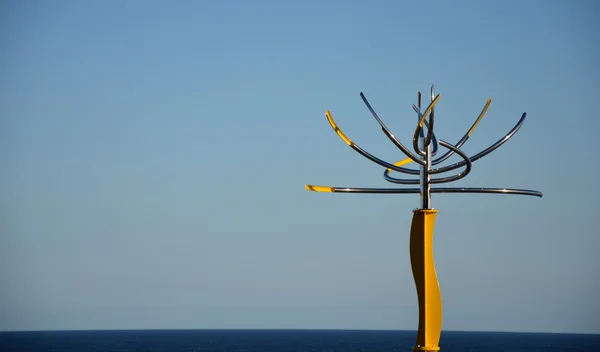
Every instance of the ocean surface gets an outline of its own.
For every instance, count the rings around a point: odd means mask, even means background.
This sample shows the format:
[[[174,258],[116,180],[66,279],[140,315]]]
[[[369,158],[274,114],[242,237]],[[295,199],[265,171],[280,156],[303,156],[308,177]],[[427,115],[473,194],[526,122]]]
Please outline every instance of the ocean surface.
[[[122,330],[120,331],[52,331],[20,332],[0,332],[0,351],[5,352],[101,352],[145,352],[150,351],[171,352],[329,352],[412,351],[416,332],[412,331],[329,330],[142,330],[132,331]],[[600,351],[600,335],[516,333],[464,332],[442,332],[440,346],[442,352],[495,352]]]

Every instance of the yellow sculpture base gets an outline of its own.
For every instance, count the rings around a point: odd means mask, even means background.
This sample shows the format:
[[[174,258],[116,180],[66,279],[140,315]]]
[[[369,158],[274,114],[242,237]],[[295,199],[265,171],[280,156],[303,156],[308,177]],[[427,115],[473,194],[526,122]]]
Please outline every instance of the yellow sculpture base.
[[[410,241],[410,254],[412,270],[417,292],[419,307],[419,323],[415,347],[413,347],[413,351],[440,351],[438,344],[440,339],[442,320],[442,305],[440,289],[435,269],[433,253],[433,237],[435,218],[439,210],[427,209],[425,210],[420,209],[412,211],[414,212],[411,228]]]

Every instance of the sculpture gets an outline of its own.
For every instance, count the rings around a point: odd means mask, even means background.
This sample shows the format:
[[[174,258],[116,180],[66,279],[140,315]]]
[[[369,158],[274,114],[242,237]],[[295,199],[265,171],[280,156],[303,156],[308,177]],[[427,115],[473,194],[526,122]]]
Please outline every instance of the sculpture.
[[[432,85],[431,90],[431,102],[423,113],[421,107],[421,92],[418,93],[418,104],[412,106],[418,117],[418,123],[413,136],[413,144],[414,154],[397,139],[381,120],[364,95],[360,93],[361,98],[381,127],[385,135],[408,157],[393,164],[384,161],[367,152],[351,140],[338,127],[328,110],[325,114],[330,124],[340,138],[353,149],[368,159],[386,168],[383,175],[386,181],[397,184],[410,185],[420,184],[420,188],[359,188],[306,185],[307,190],[318,192],[399,194],[419,193],[421,197],[420,207],[414,210],[410,235],[410,249],[411,265],[417,291],[419,306],[419,323],[414,351],[438,351],[442,322],[442,306],[441,295],[433,258],[433,233],[435,220],[438,210],[431,207],[431,193],[482,193],[522,195],[542,197],[542,192],[531,190],[499,188],[465,188],[431,187],[432,184],[440,184],[456,181],[468,175],[472,167],[472,163],[495,150],[506,142],[518,131],[525,121],[526,113],[522,114],[521,118],[508,134],[489,147],[474,156],[469,157],[460,149],[470,137],[490,106],[492,100],[489,99],[480,114],[466,134],[454,145],[437,139],[434,133],[434,108],[441,95],[436,96]],[[434,167],[445,161],[455,153],[464,160],[442,167]],[[398,178],[391,176],[392,171],[420,177],[409,179]],[[449,176],[433,177],[459,168],[463,168],[459,173]],[[431,159],[438,153],[439,145],[449,150],[437,159]],[[419,169],[411,169],[402,166],[413,162],[419,165]]]

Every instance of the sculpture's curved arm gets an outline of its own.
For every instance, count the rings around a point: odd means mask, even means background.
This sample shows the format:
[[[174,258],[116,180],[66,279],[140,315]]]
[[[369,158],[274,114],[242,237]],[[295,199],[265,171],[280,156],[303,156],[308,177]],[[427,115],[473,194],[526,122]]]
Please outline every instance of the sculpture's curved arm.
[[[456,181],[463,178],[469,174],[472,168],[471,162],[468,156],[464,152],[448,143],[441,140],[440,139],[440,143],[445,143],[441,145],[453,151],[463,158],[463,160],[466,164],[466,168],[460,173],[456,175],[452,176],[444,177],[433,179],[431,179],[430,183],[444,183]],[[431,170],[425,172],[431,175]]]
[[[438,142],[434,132],[433,134],[432,132],[432,137],[433,147],[431,155],[434,156],[437,154],[438,148]],[[418,119],[420,120],[422,116],[422,115],[419,108],[413,104],[412,106],[414,110],[418,115]],[[424,123],[427,128],[430,128],[426,120],[425,123]],[[450,151],[446,152],[448,153],[452,152]]]
[[[520,129],[524,122],[526,117],[526,113],[523,114],[515,126],[511,130],[510,132],[491,146],[487,148],[481,152],[469,158],[470,162],[474,162],[490,153],[499,147],[506,142]],[[467,164],[464,160],[459,162],[443,167],[431,170],[429,174],[435,174],[450,171],[463,166]],[[414,174],[418,174],[420,170],[403,168],[403,173]],[[404,164],[410,163],[404,159],[393,165],[398,166],[398,164],[406,165]],[[472,133],[477,125],[476,122],[469,131]],[[460,142],[455,146],[453,147],[458,147]],[[386,170],[390,171],[393,169],[389,168]],[[435,164],[436,160],[431,163]]]
[[[382,166],[395,171],[402,172],[409,169],[402,168],[382,160],[374,156],[363,149],[356,144],[343,133],[339,128],[333,119],[330,112],[326,110],[325,114],[331,126],[336,133],[343,141],[360,154],[370,160]]]
[[[425,119],[433,109],[435,105],[439,100],[441,94],[438,94],[432,101],[429,105],[425,112],[422,116],[415,130],[413,137],[413,148],[419,155],[424,156],[426,151],[420,149],[418,145],[418,140],[419,136],[422,131],[423,126]],[[433,128],[429,128],[428,135],[430,143],[431,140],[431,135],[433,131]],[[429,144],[424,144],[425,149]],[[430,123],[434,122],[431,119]]]
[[[506,142],[520,129],[524,122],[527,114],[523,113],[520,119],[510,132],[491,146],[479,153],[469,158],[472,163],[490,153],[499,147]],[[461,161],[451,165],[432,170],[431,171],[432,174],[437,173],[441,173],[449,171],[465,165],[466,163],[465,161]]]
[[[461,148],[470,137],[487,111],[491,103],[491,99],[488,99],[486,104],[476,120],[471,127],[467,132],[454,146],[457,148]],[[438,158],[432,161],[432,165],[437,165],[441,163],[447,159],[454,154],[454,151],[448,150],[445,154]],[[436,138],[435,133],[433,133],[433,145],[432,156],[436,155],[438,148],[438,142]],[[419,108],[413,104],[413,110],[418,114],[420,119],[422,115]],[[404,159],[393,165],[397,166],[401,166],[397,164],[400,163],[403,165],[407,164]],[[425,125],[429,128],[426,120]]]
[[[323,186],[305,185],[305,189],[312,191],[319,192],[348,193],[388,194],[417,194],[421,192],[420,188],[361,188],[337,187]],[[526,195],[531,196],[543,197],[543,193],[535,190],[496,188],[477,188],[473,187],[467,188],[462,187],[452,188],[434,188],[429,189],[431,193],[475,193],[498,194]]]
[[[383,131],[390,140],[409,158],[413,161],[421,165],[425,166],[425,161],[421,160],[418,156],[413,155],[392,133],[386,126],[371,106],[366,98],[361,91],[360,95],[363,101],[374,117],[380,125]]]
[[[434,122],[434,109],[432,106],[431,111],[429,117],[428,133],[424,141],[424,146],[425,150],[423,152],[425,156],[425,151],[430,144],[432,139],[433,134]],[[431,99],[433,102],[434,98],[434,88],[432,84],[431,91]]]
[[[434,136],[433,134],[434,118],[434,109],[431,109],[431,112],[429,116],[429,123],[427,119],[424,120],[424,124],[428,130],[427,136],[424,136],[422,128],[417,132],[415,130],[415,135],[413,139],[413,147],[418,154],[425,157],[425,152],[426,148],[430,145],[431,141]],[[421,150],[418,145],[418,138],[424,138],[423,147],[425,149]],[[424,116],[418,110],[419,120],[421,120]],[[437,150],[437,149],[436,146],[433,147]],[[415,108],[413,104],[413,109]]]
[[[461,156],[466,164],[465,170],[460,173],[456,175],[445,177],[437,178],[433,178],[429,181],[431,184],[452,182],[463,178],[469,174],[471,170],[472,166],[470,161],[468,157],[464,152],[448,143],[440,139],[440,144],[445,147],[455,152]],[[384,177],[386,181],[399,184],[419,184],[421,180],[413,181],[415,180],[400,179],[389,176],[389,168],[384,173]]]
[[[438,142],[436,137],[434,133],[432,135],[432,141],[433,145],[432,149],[431,154],[432,157],[436,155],[438,150],[438,146],[439,142]],[[425,125],[429,128],[427,124]]]
[[[411,169],[403,168],[403,172],[409,174],[413,174],[418,175],[420,174],[420,170],[415,169]],[[409,163],[413,161],[410,159],[404,159],[400,161],[393,164],[395,166],[401,166]],[[388,171],[392,171],[391,167],[386,170]]]
[[[491,103],[491,99],[488,99],[483,109],[476,120],[471,127],[463,137],[455,145],[456,148],[461,148],[470,137],[473,132],[487,111]],[[440,157],[432,161],[432,165],[436,165],[441,163],[450,157],[454,152],[450,150]]]

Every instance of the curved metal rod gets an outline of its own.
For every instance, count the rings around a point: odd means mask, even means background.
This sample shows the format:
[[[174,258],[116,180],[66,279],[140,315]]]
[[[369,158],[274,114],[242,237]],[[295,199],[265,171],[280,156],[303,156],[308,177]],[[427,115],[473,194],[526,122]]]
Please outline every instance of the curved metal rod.
[[[526,117],[526,113],[523,114],[517,123],[506,135],[491,146],[479,153],[469,158],[472,163],[490,153],[499,147],[510,139],[520,129],[524,122]],[[450,171],[465,165],[466,163],[464,160],[448,166],[430,170],[430,174],[435,174]],[[418,174],[420,170],[403,168],[403,173],[414,174]],[[470,133],[474,130],[473,126]],[[401,163],[405,160],[398,162]],[[476,124],[473,125],[476,127]]]
[[[360,95],[363,101],[374,117],[381,126],[383,131],[390,140],[408,157],[413,161],[421,165],[425,166],[425,161],[420,159],[419,157],[412,154],[409,149],[404,146],[392,133],[385,125],[371,106],[366,98],[361,91]],[[410,170],[409,168],[405,170]]]
[[[432,142],[431,142],[433,145],[432,149],[431,154],[432,157],[436,155],[438,150],[438,146],[439,142],[438,142],[436,137],[434,133],[432,135]],[[428,124],[425,125],[429,128]]]
[[[413,137],[413,148],[417,154],[422,155],[420,156],[425,156],[425,151],[420,150],[418,143],[418,139],[420,134],[422,130],[425,119],[433,109],[435,105],[439,100],[441,94],[438,94],[432,101],[422,116],[415,130]],[[433,127],[428,131],[428,135],[433,132]],[[424,144],[424,149],[428,146]]]
[[[463,158],[466,163],[466,167],[464,171],[456,175],[445,177],[437,178],[433,178],[429,181],[431,184],[440,183],[446,183],[456,181],[463,178],[469,174],[471,170],[472,166],[470,161],[467,155],[461,150],[456,148],[450,144],[440,139],[440,144],[448,149],[452,150],[458,154]],[[393,183],[402,184],[419,184],[421,180],[414,180],[404,179],[400,179],[389,176],[389,168],[384,173],[384,177],[386,181]],[[429,170],[425,172],[430,173]]]
[[[434,149],[431,154],[434,155],[437,151],[437,142],[433,133],[433,124],[434,126],[433,117],[434,109],[431,109],[431,112],[429,116],[429,122],[425,118],[424,123],[428,130],[427,136],[424,136],[422,129],[418,132],[418,138],[424,138],[423,148],[425,149],[421,150],[418,145],[418,140],[416,144],[414,138],[413,139],[413,149],[420,155],[424,157],[426,148],[430,145],[432,138],[434,139]],[[420,107],[418,110],[413,104],[413,109],[417,110],[419,122],[423,116],[420,111]]]
[[[441,143],[445,143],[442,145],[453,151],[463,158],[466,164],[466,168],[463,172],[453,176],[444,177],[430,180],[430,183],[446,183],[455,181],[463,178],[469,174],[472,168],[471,162],[468,156],[464,152],[448,143],[444,141],[440,140]],[[426,170],[426,174],[432,174],[431,170]]]
[[[527,114],[523,113],[519,121],[508,134],[486,149],[479,153],[469,158],[472,163],[490,153],[499,147],[510,139],[520,128],[523,124],[525,120]],[[460,167],[466,164],[465,160],[450,165],[432,170],[431,169],[431,173],[441,173],[449,171]]]
[[[457,148],[461,148],[470,137],[487,111],[491,103],[491,99],[488,99],[486,104],[476,120],[471,127],[467,132],[454,146]],[[453,155],[455,153],[451,150],[448,150],[445,154],[438,158],[432,161],[432,165],[437,165],[441,163]],[[438,142],[434,132],[432,136],[433,140],[433,145],[432,156],[436,156],[438,149]],[[418,114],[420,119],[422,115],[419,108],[413,104],[412,106],[414,111]],[[427,121],[425,121],[425,126],[429,128]],[[397,166],[399,165],[393,164]]]
[[[461,148],[470,137],[473,132],[487,111],[491,103],[491,99],[488,99],[483,109],[476,120],[471,127],[463,137],[455,145],[456,148]],[[453,155],[453,151],[450,150],[440,157],[432,161],[432,165],[436,165],[441,163]]]
[[[421,110],[421,93],[422,92],[418,91],[418,112],[417,110],[418,116],[418,121],[420,121],[422,117]],[[419,137],[422,138],[424,137],[424,135],[422,131],[419,133]],[[413,103],[413,107],[414,109],[414,105]]]
[[[433,134],[432,132],[432,137],[433,147],[431,155],[434,156],[437,154],[438,148],[438,142],[434,132]],[[418,114],[418,118],[420,121],[422,114],[421,116],[420,108],[419,108],[413,104],[412,106],[414,111]],[[429,125],[427,121],[424,122],[426,123],[424,123],[427,128],[429,128]],[[452,152],[450,151],[446,152],[448,153]],[[422,138],[422,133],[420,135]]]
[[[431,112],[429,116],[429,120],[428,133],[425,139],[424,144],[424,149],[426,150],[422,151],[425,153],[431,142],[433,133],[434,123],[434,109],[432,106]],[[434,93],[434,87],[432,84],[430,94],[431,92],[431,101],[433,102],[435,94]]]
[[[359,146],[346,136],[337,125],[334,120],[329,111],[326,111],[325,114],[331,126],[336,133],[343,141],[360,154],[370,160],[380,165],[389,169],[400,172],[404,172],[404,170],[410,170],[395,165],[387,162],[376,157],[366,151]],[[416,183],[420,182],[417,179]]]
[[[306,185],[305,189],[317,192],[350,193],[386,194],[417,194],[421,192],[420,188],[360,188],[338,187],[320,186]],[[431,188],[431,193],[473,193],[496,194],[502,194],[521,195],[543,197],[543,193],[535,190],[496,188],[460,188]]]
[[[351,147],[360,154],[370,160],[382,166],[392,170],[400,172],[404,172],[405,168],[400,167],[396,166],[378,158],[367,152],[353,142],[352,141]],[[417,179],[416,183],[418,184],[419,182]]]

